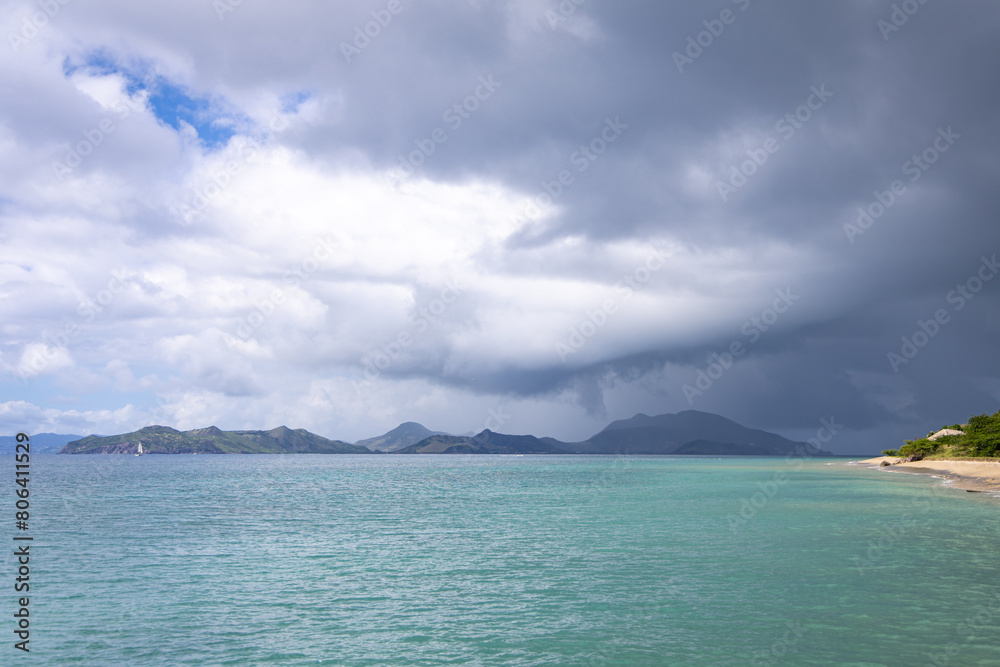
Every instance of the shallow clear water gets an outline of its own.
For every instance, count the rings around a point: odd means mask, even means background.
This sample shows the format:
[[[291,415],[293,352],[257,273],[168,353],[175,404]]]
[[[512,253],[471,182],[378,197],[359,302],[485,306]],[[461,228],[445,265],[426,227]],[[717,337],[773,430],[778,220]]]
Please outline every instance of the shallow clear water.
[[[32,460],[32,656],[2,647],[0,661],[68,665],[740,665],[926,665],[985,665],[1000,665],[1000,500],[946,488],[931,478],[885,473],[826,459],[787,464],[783,459],[639,458],[530,456],[35,456]],[[6,594],[2,612],[9,620],[16,597]]]

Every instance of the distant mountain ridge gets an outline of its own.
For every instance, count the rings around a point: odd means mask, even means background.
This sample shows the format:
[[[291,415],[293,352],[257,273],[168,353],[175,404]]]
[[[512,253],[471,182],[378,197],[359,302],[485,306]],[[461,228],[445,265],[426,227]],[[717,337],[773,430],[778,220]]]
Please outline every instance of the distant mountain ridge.
[[[807,443],[793,441],[773,433],[745,427],[729,419],[711,413],[689,410],[673,414],[665,414],[651,417],[640,413],[629,419],[615,421],[586,441],[571,443],[528,435],[507,435],[485,430],[474,436],[432,436],[394,452],[398,454],[463,453],[496,454],[607,454],[626,455],[781,456],[806,452],[814,456],[833,456],[830,452],[815,448]]]
[[[425,454],[440,453],[453,454],[457,453],[470,454],[560,454],[571,453],[564,448],[565,443],[548,438],[542,439],[529,435],[508,435],[495,433],[489,430],[485,430],[474,436],[459,436],[435,435],[396,452],[398,454]]]
[[[67,443],[81,438],[81,435],[47,433],[29,434],[30,438],[30,453],[54,454],[59,452]],[[14,454],[17,442],[15,436],[0,436],[0,455],[7,454]]]
[[[475,435],[457,436],[430,430],[415,422],[405,422],[387,433],[351,444],[318,436],[303,429],[292,429],[282,426],[266,431],[224,431],[214,426],[182,432],[166,426],[150,426],[131,433],[113,436],[90,436],[67,443],[60,453],[75,454],[134,454],[141,440],[145,452],[151,454],[194,453],[217,454],[251,453],[458,454],[588,454],[621,455],[781,456],[807,453],[813,456],[833,456],[830,452],[762,430],[748,428],[724,417],[710,413],[688,410],[672,414],[650,416],[640,413],[629,419],[615,421],[585,441],[570,443],[547,437],[501,434],[487,429]]]
[[[214,426],[182,432],[166,426],[150,426],[131,433],[112,436],[90,436],[67,443],[59,454],[136,454],[140,440],[145,454],[256,454],[315,453],[331,454],[344,453],[359,453],[372,454],[371,450],[341,441],[330,440],[301,429],[292,429],[282,426],[266,431],[224,431]]]
[[[650,416],[640,413],[629,419],[615,421],[580,445],[580,451],[629,454],[768,455],[786,455],[803,446],[824,455],[833,455],[800,442],[792,441],[776,434],[757,429],[750,429],[719,415],[693,410]]]
[[[353,444],[375,451],[388,452],[396,452],[427,438],[436,435],[451,435],[440,431],[432,431],[417,422],[405,422],[383,435],[357,441]]]

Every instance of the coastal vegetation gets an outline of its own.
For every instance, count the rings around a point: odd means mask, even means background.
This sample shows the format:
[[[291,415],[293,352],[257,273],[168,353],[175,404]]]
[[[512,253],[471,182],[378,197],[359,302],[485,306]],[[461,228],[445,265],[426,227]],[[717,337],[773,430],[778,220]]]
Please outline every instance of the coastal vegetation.
[[[978,458],[1000,458],[1000,410],[993,415],[983,414],[971,417],[967,424],[957,424],[943,427],[940,431],[930,433],[927,437],[905,441],[904,445],[896,450],[883,450],[882,455],[889,456],[911,457],[933,459]]]

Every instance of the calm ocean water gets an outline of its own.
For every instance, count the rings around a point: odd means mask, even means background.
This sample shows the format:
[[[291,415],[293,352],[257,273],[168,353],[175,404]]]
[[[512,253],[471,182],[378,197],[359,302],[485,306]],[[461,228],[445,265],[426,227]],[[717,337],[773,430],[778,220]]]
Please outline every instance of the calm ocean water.
[[[14,596],[5,582],[2,612],[7,621],[0,663],[60,665],[764,665],[1000,665],[1000,500],[945,488],[933,479],[867,470],[827,458],[791,465],[780,459],[440,456],[56,456],[32,457],[32,654],[12,650]],[[13,579],[10,555],[2,577]]]

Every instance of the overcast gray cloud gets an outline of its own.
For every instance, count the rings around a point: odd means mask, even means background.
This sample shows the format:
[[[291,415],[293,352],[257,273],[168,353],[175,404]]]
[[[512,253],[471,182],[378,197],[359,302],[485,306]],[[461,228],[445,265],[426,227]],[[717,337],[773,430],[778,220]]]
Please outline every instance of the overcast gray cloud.
[[[998,232],[1000,6],[969,2],[604,2],[596,0],[473,0],[279,4],[204,0],[157,5],[55,1],[6,3],[0,16],[0,270],[2,311],[0,422],[6,430],[112,433],[152,424],[265,429],[282,423],[351,441],[410,420],[452,432],[478,431],[499,409],[507,416],[501,430],[576,439],[588,436],[611,419],[697,408],[803,439],[830,415],[846,426],[833,451],[875,451],[977,412],[995,411],[1000,400]]]

